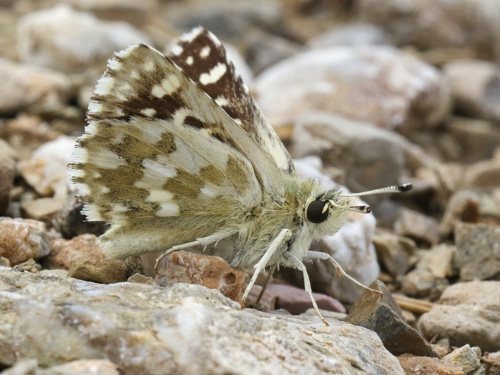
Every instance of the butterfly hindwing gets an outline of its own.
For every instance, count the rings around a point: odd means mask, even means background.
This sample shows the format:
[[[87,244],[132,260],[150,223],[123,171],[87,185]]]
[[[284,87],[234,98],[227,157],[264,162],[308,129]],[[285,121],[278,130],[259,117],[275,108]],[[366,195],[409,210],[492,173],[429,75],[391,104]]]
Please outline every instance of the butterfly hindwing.
[[[226,50],[214,34],[202,28],[198,27],[181,37],[179,41],[172,49],[171,59],[195,82],[223,108],[230,117],[248,133],[251,138],[255,141],[273,158],[280,169],[286,173],[293,174],[294,170],[293,163],[290,156],[274,130],[257,106],[248,89],[237,72],[232,62],[228,59]]]

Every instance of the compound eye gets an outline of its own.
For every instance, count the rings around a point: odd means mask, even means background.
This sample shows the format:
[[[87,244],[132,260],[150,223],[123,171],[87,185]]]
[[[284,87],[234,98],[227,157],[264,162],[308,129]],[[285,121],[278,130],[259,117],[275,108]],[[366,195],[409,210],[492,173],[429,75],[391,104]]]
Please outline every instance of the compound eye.
[[[319,200],[315,200],[310,203],[307,208],[306,215],[307,220],[313,223],[319,224],[327,220],[329,212],[329,210],[324,210],[325,206],[326,203]]]

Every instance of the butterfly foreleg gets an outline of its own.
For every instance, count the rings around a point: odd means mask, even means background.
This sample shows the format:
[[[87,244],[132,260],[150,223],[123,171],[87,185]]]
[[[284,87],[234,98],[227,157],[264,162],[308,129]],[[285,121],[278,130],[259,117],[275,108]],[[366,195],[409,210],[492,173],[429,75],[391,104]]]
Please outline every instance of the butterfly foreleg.
[[[219,242],[221,240],[231,236],[239,232],[239,229],[234,229],[230,230],[218,232],[206,237],[196,239],[195,241],[190,242],[174,246],[171,248],[163,252],[156,260],[155,267],[156,272],[160,261],[166,256],[170,254],[175,251],[189,248],[195,246],[203,246],[205,247],[210,244]]]
[[[292,232],[288,229],[283,229],[273,241],[264,255],[256,265],[254,266],[255,270],[253,275],[246,289],[242,298],[242,305],[244,306],[246,300],[260,272],[265,269],[269,261],[275,252],[280,248],[282,244],[286,241],[292,236]]]
[[[302,261],[292,254],[286,253],[284,256],[286,265],[295,268],[303,272],[304,285],[304,289],[310,298],[314,308],[321,319],[327,326],[329,325],[325,320],[321,314],[313,295],[309,277],[305,266]]]
[[[313,251],[309,251],[303,258],[304,261],[322,260],[326,260],[332,263],[336,269],[338,274],[345,277],[357,285],[365,289],[378,294],[382,294],[381,292],[373,289],[363,284],[355,279],[345,272],[338,262],[329,254],[321,252]]]

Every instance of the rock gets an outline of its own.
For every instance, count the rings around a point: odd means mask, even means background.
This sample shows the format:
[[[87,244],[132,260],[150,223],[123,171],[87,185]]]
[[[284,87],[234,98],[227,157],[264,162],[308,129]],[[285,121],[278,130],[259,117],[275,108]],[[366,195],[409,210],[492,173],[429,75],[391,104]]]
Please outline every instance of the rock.
[[[500,157],[494,159],[481,161],[469,166],[464,177],[464,183],[466,187],[473,188],[480,188],[485,189],[500,188]]]
[[[337,46],[358,46],[391,44],[389,35],[382,28],[372,24],[359,22],[360,23],[351,23],[339,25],[315,37],[308,42],[308,47],[315,49],[322,49]]]
[[[177,283],[184,283],[200,285],[213,289],[217,289],[225,296],[239,303],[244,292],[246,284],[245,282],[246,276],[245,272],[232,268],[222,257],[197,254],[186,251],[176,251],[164,257],[159,261],[156,271],[155,281],[162,286],[170,286]]]
[[[454,256],[456,256],[457,251],[456,247],[444,244],[440,244],[428,250],[420,252],[420,259],[417,263],[416,268],[421,269],[429,270],[434,277],[438,279],[442,279],[453,276],[453,268],[452,264]]]
[[[106,375],[118,375],[119,373],[115,365],[111,362],[107,360],[94,359],[73,361],[62,365],[45,368],[38,367],[37,359],[22,359],[9,369],[3,372],[4,375],[89,375],[93,374]]]
[[[451,94],[455,101],[457,112],[473,117],[500,122],[500,110],[497,104],[500,99],[500,67],[492,63],[479,60],[459,60],[448,63],[443,69],[445,75],[448,80]]]
[[[276,299],[277,299],[276,295],[272,294],[266,289],[260,299],[259,303],[257,303],[257,300],[262,291],[262,286],[260,285],[254,284],[246,300],[245,307],[249,307],[254,308],[260,311],[268,312],[276,310]]]
[[[58,268],[69,270],[72,263],[75,259],[83,258],[89,260],[97,260],[104,259],[105,257],[98,244],[96,236],[91,234],[84,234],[69,240],[59,238],[51,242],[51,251],[44,263],[44,267],[51,269]]]
[[[67,196],[67,200],[58,211],[56,217],[52,222],[55,228],[66,238],[72,238],[82,234],[86,234],[89,233],[98,236],[104,233],[108,225],[104,222],[93,222],[87,221],[86,217],[82,214],[83,204],[75,196],[74,192],[72,190]]]
[[[19,271],[37,273],[42,270],[40,269],[42,268],[40,264],[36,263],[34,259],[30,258],[30,259],[18,264],[14,267],[15,270]]]
[[[5,218],[0,218],[0,256],[7,258],[12,266],[16,265],[31,258],[40,258],[48,255],[50,249],[49,245],[50,239],[44,223],[33,220]]]
[[[67,174],[66,169],[70,159],[71,153],[74,147],[75,141],[73,137],[62,136],[55,140],[44,144],[35,151],[31,159],[22,161],[18,165],[18,169],[26,181],[42,196],[53,196],[60,199],[66,199],[67,189]]]
[[[138,273],[135,273],[127,279],[127,282],[133,283],[137,283],[149,285],[157,285],[153,278],[148,276],[143,275]]]
[[[150,43],[149,37],[128,24],[121,22],[107,22],[101,21],[89,13],[79,12],[64,4],[60,4],[53,8],[41,10],[27,14],[19,20],[18,29],[18,49],[22,60],[38,66],[65,72],[79,72],[92,65],[111,57],[114,51],[118,51],[132,44],[145,43]]]
[[[6,139],[15,151],[16,157],[20,160],[26,159],[31,157],[33,151],[41,146],[45,143],[56,139],[62,134],[50,128],[48,123],[42,121],[39,117],[35,116],[20,115],[13,119],[7,122],[7,126],[2,133],[2,138]]]
[[[254,72],[258,73],[282,60],[292,57],[299,52],[301,48],[299,45],[288,40],[277,36],[260,32],[257,33],[253,32],[248,43],[246,56],[249,64]]]
[[[453,194],[449,199],[439,227],[440,235],[443,237],[447,237],[454,232],[455,226],[458,222],[478,223],[480,216],[480,205],[479,207],[480,198],[479,193],[469,190],[462,190]]]
[[[500,373],[500,351],[493,353],[485,353],[485,355],[481,358],[485,365],[487,375],[496,375]]]
[[[443,356],[443,360],[454,364],[460,366],[465,374],[479,374],[474,372],[481,367],[481,363],[480,359],[481,355],[481,350],[477,347],[471,347],[468,344],[456,349],[444,357]]]
[[[377,257],[391,275],[396,277],[404,275],[414,263],[412,259],[415,257],[416,249],[416,245],[413,240],[388,233],[376,233],[373,238],[373,242],[377,253]]]
[[[361,297],[357,300],[351,308],[346,320],[347,322],[368,328],[376,332],[381,339],[384,345],[392,354],[397,355],[408,353],[423,356],[436,357],[437,355],[432,349],[430,345],[424,340],[416,330],[407,324],[397,303],[393,298],[390,292],[381,281],[377,281],[369,285],[374,289],[383,293],[383,297],[370,291],[365,291]]]
[[[391,185],[399,183],[406,172],[407,161],[411,158],[410,154],[417,152],[416,147],[401,136],[365,123],[358,122],[323,112],[310,112],[297,118],[290,146],[292,157],[299,158],[311,155],[316,155],[320,157],[327,167],[339,168],[345,172],[347,187],[355,191],[362,191]],[[426,159],[422,161],[423,165],[427,163]]]
[[[434,127],[441,121],[448,111],[449,95],[445,80],[435,68],[419,61],[414,57],[387,46],[362,46],[360,47],[334,47],[326,49],[308,51],[282,61],[265,70],[257,77],[256,84],[259,105],[271,123],[278,128],[294,124],[298,116],[312,110],[319,110],[338,114],[354,120],[369,122],[385,129],[403,131]]]
[[[86,281],[91,281],[96,283],[107,284],[119,283],[127,280],[128,274],[126,266],[123,261],[112,259],[89,259],[81,257],[73,259],[70,265],[68,276],[69,277]]]
[[[241,38],[248,34],[253,28],[270,32],[276,31],[276,35],[282,32],[284,6],[279,1],[273,0],[256,0],[252,2],[241,0],[229,2],[222,0],[214,0],[210,2],[206,2],[194,0],[190,0],[183,3],[175,3],[169,4],[168,11],[165,15],[165,19],[166,23],[173,26],[177,29],[184,30],[188,30],[197,26],[202,25],[220,38],[223,39]]]
[[[444,375],[465,375],[461,367],[455,364],[449,363],[437,358],[432,358],[419,356],[415,356],[411,354],[402,354],[398,359],[406,375],[437,375],[435,374]]]
[[[323,374],[329,371],[344,374],[364,373],[386,375],[404,375],[397,359],[387,352],[377,336],[372,331],[328,318],[330,326],[326,327],[317,317],[273,315],[249,309],[241,310],[240,305],[222,296],[219,292],[196,285],[177,284],[168,288],[134,283],[103,285],[49,275],[19,273],[0,267],[0,296],[3,320],[8,318],[9,324],[0,324],[0,341],[10,343],[0,347],[0,363],[4,366],[13,365],[19,358],[28,357],[37,359],[41,368],[93,357],[111,361],[120,373],[132,374],[209,374],[236,373]],[[45,324],[33,324],[42,320]]]
[[[15,153],[8,143],[2,139],[0,139],[0,216],[5,213],[8,207],[9,201],[10,193],[13,187],[14,178],[15,174]]]
[[[348,222],[333,236],[325,237],[319,241],[314,241],[311,245],[310,250],[326,252],[334,257],[349,275],[366,285],[376,279],[380,270],[376,257],[375,250],[371,240],[375,227],[375,219],[372,214],[365,215],[353,212],[349,215]],[[328,295],[345,302],[352,303],[362,294],[363,290],[346,278],[338,276],[336,269],[329,262],[321,261],[306,263],[310,279],[314,290]],[[321,167],[321,159],[313,157],[310,157],[294,161],[298,176],[302,178],[312,178],[321,179],[325,186],[335,186],[335,184],[319,171]],[[294,284],[301,286],[303,282],[303,277],[300,271],[291,271]]]
[[[455,143],[460,145],[459,162],[470,163],[492,158],[495,150],[500,143],[500,134],[497,125],[492,122],[483,120],[460,117],[453,117],[447,124],[447,132],[453,135]]]
[[[456,265],[460,270],[460,278],[465,281],[474,280],[488,280],[486,279],[500,280],[500,226],[496,226],[484,224],[474,224],[458,223],[455,229],[455,241],[457,249],[456,258]]]
[[[444,291],[438,304],[434,304],[432,310],[421,317],[418,324],[419,329],[425,337],[438,339],[448,337],[452,346],[472,345],[480,347],[482,351],[498,351],[500,347],[500,326],[498,322],[498,312],[500,308],[500,281],[473,281],[455,284],[449,287]]]
[[[21,202],[21,208],[23,213],[23,217],[29,218],[49,224],[57,217],[59,210],[61,210],[64,202],[59,199],[49,198],[41,198]]]
[[[398,235],[412,238],[418,243],[422,243],[430,245],[436,245],[439,241],[439,233],[437,221],[433,218],[422,214],[416,211],[408,209],[401,209],[399,217],[395,225],[395,231]]]
[[[454,1],[440,0],[430,2],[425,0],[408,1],[403,3],[397,0],[384,1],[383,4],[375,0],[362,0],[356,4],[360,20],[379,25],[385,29],[393,38],[398,45],[410,45],[423,50],[448,50],[453,49],[464,50],[463,54],[488,58],[500,57],[500,42],[498,36],[498,26],[500,22],[498,4],[494,2],[461,0]]]
[[[426,298],[430,296],[432,292],[436,292],[437,283],[437,279],[430,270],[426,269],[417,269],[411,271],[407,273],[403,280],[401,285],[403,293],[408,296],[416,298]],[[432,296],[437,298],[433,298],[435,301],[440,296]],[[438,293],[441,294],[442,290]]]
[[[303,289],[283,284],[269,284],[266,289],[276,300],[275,309],[284,309],[294,315],[302,314],[313,307],[310,297]],[[319,309],[344,313],[346,312],[345,307],[337,300],[324,294],[318,293],[312,293],[319,308]]]
[[[67,102],[70,96],[70,81],[66,76],[60,73],[47,70],[3,59],[0,59],[0,68],[2,83],[2,89],[10,95],[0,95],[0,115],[5,116],[13,115],[20,111],[26,111],[35,106],[57,106]]]

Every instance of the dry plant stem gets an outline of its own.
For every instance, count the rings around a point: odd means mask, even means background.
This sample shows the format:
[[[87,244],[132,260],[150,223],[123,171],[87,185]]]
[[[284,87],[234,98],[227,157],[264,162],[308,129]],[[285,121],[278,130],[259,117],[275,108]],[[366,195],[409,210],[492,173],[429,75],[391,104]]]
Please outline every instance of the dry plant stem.
[[[400,295],[393,295],[395,300],[401,308],[415,313],[422,314],[430,311],[434,304],[428,301],[412,298]]]

